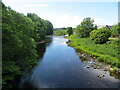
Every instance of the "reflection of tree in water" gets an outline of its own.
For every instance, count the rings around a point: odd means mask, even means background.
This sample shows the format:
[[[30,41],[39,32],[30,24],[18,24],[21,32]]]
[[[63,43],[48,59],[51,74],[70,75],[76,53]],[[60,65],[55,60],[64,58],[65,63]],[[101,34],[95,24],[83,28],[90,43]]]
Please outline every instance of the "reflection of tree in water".
[[[43,57],[46,50],[46,46],[47,48],[52,42],[52,37],[46,37],[45,42],[46,43],[39,43],[37,47],[37,53],[39,57],[37,57],[41,59]]]
[[[46,37],[45,42],[46,43],[42,43],[38,44],[37,49],[37,53],[39,57],[37,58],[42,59],[46,50],[46,47],[50,46],[52,42],[52,37]],[[28,74],[26,74],[20,82],[19,84],[19,88],[25,88],[25,89],[22,90],[26,90],[26,88],[31,88],[29,89],[33,90],[37,90],[35,89],[34,88],[34,87],[32,83],[31,84],[30,79],[32,74],[30,73]]]

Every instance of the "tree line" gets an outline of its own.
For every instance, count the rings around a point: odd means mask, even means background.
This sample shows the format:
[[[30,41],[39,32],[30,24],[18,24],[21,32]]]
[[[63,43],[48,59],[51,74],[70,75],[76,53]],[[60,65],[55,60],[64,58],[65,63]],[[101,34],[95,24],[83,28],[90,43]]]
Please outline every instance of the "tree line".
[[[85,18],[83,20],[80,24],[80,25],[77,26],[74,30],[74,31],[78,37],[79,36],[81,38],[90,37],[92,41],[93,40],[96,44],[102,44],[107,42],[109,37],[119,37],[120,33],[120,23],[116,24],[118,25],[113,25],[111,29],[107,27],[105,27],[98,29],[97,25],[92,24],[94,23],[94,20],[89,17]]]
[[[27,72],[37,64],[37,59],[38,57],[37,52],[37,48],[40,41],[44,40],[46,35],[50,35],[53,34],[53,26],[51,22],[47,20],[41,19],[37,14],[33,13],[27,13],[27,16],[24,15],[24,14],[17,12],[13,10],[9,7],[6,7],[1,1],[0,4],[2,4],[2,63],[3,63],[2,67],[3,73],[2,71],[3,81],[2,79],[3,88],[9,88],[13,87],[17,85],[16,81],[20,81],[19,80],[21,76],[22,75]]]
[[[119,41],[120,35],[120,23],[117,24],[112,26],[112,28],[110,28],[106,25],[107,26],[98,29],[97,25],[94,24],[94,20],[89,17],[85,18],[84,18],[82,22],[77,26],[75,27],[77,28],[73,29],[74,33],[74,35],[72,35],[69,37],[67,37],[73,41],[74,42],[70,42],[69,45],[70,45],[77,48],[78,51],[81,50],[89,54],[93,57],[100,61],[104,61],[106,63],[110,64],[115,67],[120,68],[120,61],[118,60],[120,52],[119,49],[120,39]],[[116,69],[111,72],[118,72],[118,69]]]

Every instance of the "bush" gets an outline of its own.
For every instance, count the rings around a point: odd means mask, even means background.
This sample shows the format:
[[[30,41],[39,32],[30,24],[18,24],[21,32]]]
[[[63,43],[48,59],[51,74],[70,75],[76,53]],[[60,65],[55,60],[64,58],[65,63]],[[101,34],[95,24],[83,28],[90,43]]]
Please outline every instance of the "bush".
[[[80,25],[78,25],[75,29],[75,33],[81,38],[89,37],[90,36],[90,32],[94,30],[94,29],[98,29],[96,28],[98,27],[93,25],[94,20],[89,17],[85,18],[84,18]]]
[[[72,27],[68,27],[67,30],[68,35],[71,36],[69,35],[73,34],[73,30]]]
[[[112,32],[111,35],[113,37],[118,37],[120,33],[120,24],[119,23],[116,25],[112,26],[111,31]]]
[[[92,40],[97,44],[102,44],[107,42],[109,37],[111,36],[111,34],[110,30],[104,27],[103,28],[96,30],[92,31],[90,34],[90,39]]]

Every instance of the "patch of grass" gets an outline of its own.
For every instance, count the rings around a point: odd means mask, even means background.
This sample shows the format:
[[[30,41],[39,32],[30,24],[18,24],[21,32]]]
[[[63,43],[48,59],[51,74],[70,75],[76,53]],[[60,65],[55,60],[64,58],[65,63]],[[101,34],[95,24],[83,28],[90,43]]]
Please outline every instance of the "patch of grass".
[[[54,31],[54,35],[61,36],[62,35],[66,35],[67,34],[67,30],[57,30],[59,31]]]
[[[120,61],[118,59],[118,55],[120,52],[118,52],[118,45],[120,41],[120,40],[113,40],[111,39],[104,44],[96,44],[91,40],[89,39],[91,38],[79,38],[79,37],[75,35],[71,35],[71,36],[67,38],[69,39],[73,42],[69,43],[71,44],[69,45],[77,48],[77,50],[81,50],[93,56],[94,58],[95,56],[97,60],[102,61],[104,62],[120,68]]]
[[[120,70],[116,67],[114,67],[109,70],[111,71],[109,71],[111,76],[115,76],[115,77],[120,79],[120,74],[118,70]]]

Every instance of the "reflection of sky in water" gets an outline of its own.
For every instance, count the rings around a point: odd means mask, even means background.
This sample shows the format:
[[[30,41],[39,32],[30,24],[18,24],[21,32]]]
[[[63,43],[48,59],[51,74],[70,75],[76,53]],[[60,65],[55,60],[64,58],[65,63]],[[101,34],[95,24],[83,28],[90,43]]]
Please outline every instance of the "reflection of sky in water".
[[[105,78],[101,78],[101,79],[97,77],[98,73],[98,71],[96,72],[93,70],[85,68],[85,66],[81,61],[78,55],[77,55],[75,50],[71,47],[67,46],[66,41],[68,40],[62,37],[54,36],[53,39],[52,44],[51,44],[46,48],[46,52],[45,52],[43,57],[40,61],[39,59],[39,65],[35,68],[34,69],[30,79],[28,82],[30,82],[33,87],[38,88],[88,88],[92,87],[96,88],[101,87],[117,87],[117,80],[112,77],[108,76],[107,75],[107,79]]]
[[[65,43],[69,40],[62,38],[64,37],[59,37],[61,38],[53,38],[53,44],[56,45],[68,45]]]

